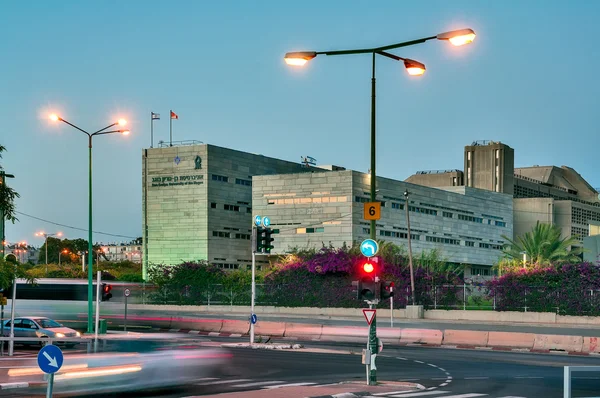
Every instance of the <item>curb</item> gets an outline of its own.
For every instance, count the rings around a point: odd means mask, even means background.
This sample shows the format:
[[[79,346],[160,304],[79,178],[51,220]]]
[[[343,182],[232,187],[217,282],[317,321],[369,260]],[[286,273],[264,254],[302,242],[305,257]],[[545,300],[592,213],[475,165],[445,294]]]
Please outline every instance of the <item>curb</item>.
[[[0,383],[0,390],[7,390],[23,388],[36,387],[45,386],[47,382],[14,382],[10,383]]]

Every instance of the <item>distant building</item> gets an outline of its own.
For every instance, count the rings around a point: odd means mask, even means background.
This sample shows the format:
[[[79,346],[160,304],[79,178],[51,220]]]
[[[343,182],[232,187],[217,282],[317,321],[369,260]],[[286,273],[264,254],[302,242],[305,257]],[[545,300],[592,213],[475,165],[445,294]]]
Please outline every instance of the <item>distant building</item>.
[[[142,263],[142,245],[130,244],[126,244],[122,243],[120,244],[113,244],[101,245],[101,249],[104,255],[100,256],[100,261],[108,261],[112,262],[129,261],[137,263]]]
[[[559,226],[562,230],[562,237],[577,237],[583,244],[583,237],[590,235],[590,224],[600,222],[600,202],[597,191],[579,174],[572,168],[565,166],[536,166],[520,168],[514,168],[514,150],[504,143],[490,141],[477,141],[465,148],[464,154],[465,174],[465,186],[506,193],[514,196],[514,237],[518,236],[530,231],[537,222],[548,223]],[[444,187],[450,176],[449,171],[434,178],[418,173],[408,178],[409,182],[432,187]]]
[[[14,257],[14,259],[21,263],[26,263],[30,262],[34,264],[37,264],[39,256],[39,249],[32,246],[27,245],[23,246],[24,245],[18,244],[7,244],[5,247],[5,258],[9,259],[10,257]]]

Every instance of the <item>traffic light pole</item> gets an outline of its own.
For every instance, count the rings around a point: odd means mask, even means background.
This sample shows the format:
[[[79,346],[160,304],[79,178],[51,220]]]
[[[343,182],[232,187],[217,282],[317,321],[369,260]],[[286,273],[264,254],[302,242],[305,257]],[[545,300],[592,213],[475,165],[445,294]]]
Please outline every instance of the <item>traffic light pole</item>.
[[[378,343],[376,327],[376,313],[375,313],[369,328],[369,336],[368,340],[367,351],[370,355],[370,359],[368,367],[368,376],[367,385],[377,385],[376,367],[375,362],[378,351]],[[368,301],[369,307],[371,310],[378,302],[378,300],[374,300],[372,301]]]
[[[251,274],[252,272],[251,295],[251,307],[250,330],[250,345],[254,344],[255,331],[255,327],[254,323],[252,319],[252,315],[254,314],[255,300],[256,288],[255,277],[256,263],[255,265],[256,259],[256,253],[253,244],[252,255],[252,269]]]

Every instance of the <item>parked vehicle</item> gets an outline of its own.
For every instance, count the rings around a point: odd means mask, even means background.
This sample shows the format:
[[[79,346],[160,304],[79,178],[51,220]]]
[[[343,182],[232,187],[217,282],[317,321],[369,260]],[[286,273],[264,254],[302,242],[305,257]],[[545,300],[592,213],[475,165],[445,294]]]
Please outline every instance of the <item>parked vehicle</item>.
[[[43,317],[19,317],[14,319],[14,337],[21,337],[44,338],[58,339],[63,338],[74,338],[82,336],[75,330],[67,327],[49,318]],[[4,329],[3,336],[7,337],[10,335],[11,321],[10,319],[4,322]],[[36,345],[42,346],[46,343],[38,341],[20,341],[15,344]],[[72,347],[77,343],[55,341],[54,344],[63,344],[68,348]]]

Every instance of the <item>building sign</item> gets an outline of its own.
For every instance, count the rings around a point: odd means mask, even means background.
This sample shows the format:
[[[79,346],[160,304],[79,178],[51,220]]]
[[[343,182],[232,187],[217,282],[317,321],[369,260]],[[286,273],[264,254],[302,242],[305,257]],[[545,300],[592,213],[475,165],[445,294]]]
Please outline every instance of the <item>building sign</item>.
[[[179,176],[172,176],[152,177],[151,182],[151,187],[166,187],[170,186],[193,185],[199,185],[203,184],[203,175],[181,175]]]

